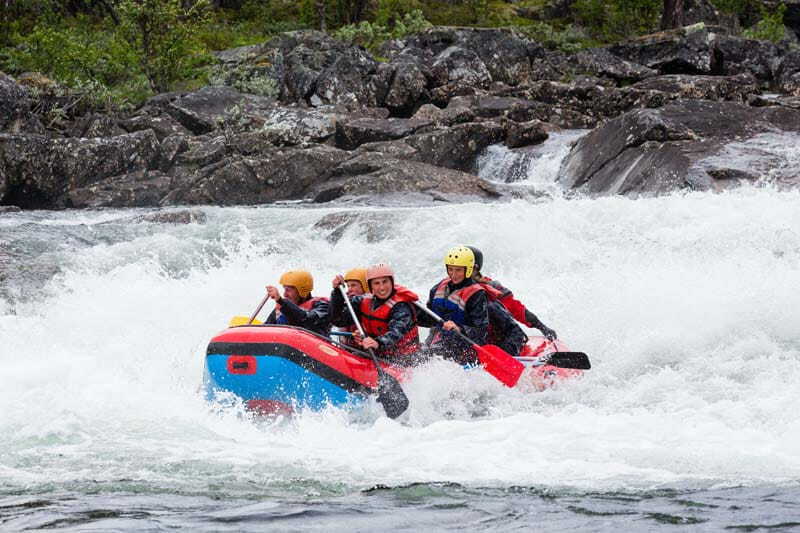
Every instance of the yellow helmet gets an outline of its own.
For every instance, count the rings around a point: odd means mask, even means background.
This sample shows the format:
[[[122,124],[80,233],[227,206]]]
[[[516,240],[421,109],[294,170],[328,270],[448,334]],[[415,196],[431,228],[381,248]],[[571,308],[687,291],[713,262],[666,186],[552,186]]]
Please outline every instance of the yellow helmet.
[[[466,271],[465,274],[466,278],[471,278],[475,264],[475,256],[472,250],[468,247],[460,245],[450,249],[444,259],[445,266],[456,266],[465,267]]]
[[[280,278],[279,283],[284,286],[291,286],[295,287],[302,298],[307,298],[313,289],[313,277],[308,271],[302,270],[292,270],[284,273]]]
[[[345,273],[344,278],[345,281],[359,281],[361,285],[364,292],[368,294],[369,290],[367,285],[367,281],[366,276],[367,270],[363,268],[353,268]]]

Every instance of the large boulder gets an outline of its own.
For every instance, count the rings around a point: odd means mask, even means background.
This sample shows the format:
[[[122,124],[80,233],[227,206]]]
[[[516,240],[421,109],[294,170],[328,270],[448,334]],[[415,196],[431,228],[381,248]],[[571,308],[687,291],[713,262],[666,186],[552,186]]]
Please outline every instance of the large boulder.
[[[656,70],[621,58],[613,54],[607,48],[595,48],[579,52],[573,57],[572,68],[578,73],[608,78],[619,84],[628,84],[654,76],[658,74]]]
[[[764,81],[771,81],[774,77],[776,65],[780,61],[781,51],[774,43],[766,41],[746,39],[729,35],[717,35],[715,42],[719,63],[720,73],[727,75],[735,75],[745,73],[750,73],[758,79]]]
[[[684,98],[712,100],[726,100],[742,102],[746,102],[750,96],[760,93],[759,84],[755,77],[748,73],[736,76],[670,75],[653,77],[630,86],[634,89],[645,91],[658,91],[670,94],[675,98]]]
[[[760,135],[783,131],[800,132],[800,111],[776,107],[755,108],[733,102],[714,102],[702,100],[681,100],[657,109],[644,109],[632,111],[606,123],[578,141],[564,161],[559,172],[558,181],[567,188],[577,189],[594,194],[641,194],[664,193],[684,188],[703,189],[721,188],[732,174],[722,171],[730,166],[729,158],[721,156],[732,143],[743,143]]]
[[[253,157],[234,155],[202,168],[183,167],[176,169],[171,191],[162,201],[162,205],[194,204],[229,205],[249,205],[267,203],[281,200],[302,198],[312,187],[327,180],[333,168],[350,157],[347,152],[326,146],[315,146],[310,148],[291,147],[274,149]]]
[[[156,96],[148,101],[146,109],[156,108],[160,111],[164,111],[195,135],[208,133],[229,123],[234,123],[238,126],[259,127],[264,121],[264,117],[274,109],[274,99],[241,93],[229,87],[213,87],[209,86],[194,92],[180,94],[172,93]]]
[[[782,59],[777,69],[776,76],[776,84],[779,91],[790,96],[800,96],[800,51],[793,51],[786,54]]]
[[[608,51],[621,58],[657,70],[663,74],[711,74],[719,71],[718,57],[715,52],[715,42],[716,34],[703,24],[699,24],[643,36],[610,47]]]
[[[12,78],[0,71],[0,132],[10,128],[13,123],[18,120],[29,114],[30,103],[28,91],[24,87],[20,85]]]
[[[385,119],[357,118],[353,120],[344,120],[336,123],[335,143],[337,147],[347,150],[352,150],[366,143],[398,139],[408,136],[425,127],[430,126],[431,122],[414,119],[392,118]]]
[[[68,204],[67,191],[82,188],[110,177],[121,175],[136,171],[158,169],[161,157],[160,145],[155,135],[151,130],[107,138],[82,139],[78,138],[54,139],[36,135],[18,135],[0,134],[0,176],[4,176],[5,185],[0,198],[0,204],[14,204],[24,208],[43,208],[64,207]]]
[[[81,188],[72,189],[67,194],[69,207],[81,208],[114,207],[147,207],[158,206],[162,198],[168,193],[171,182],[171,178],[157,171],[139,171],[106,179]]]
[[[486,200],[498,198],[500,194],[493,185],[471,174],[459,171],[374,153],[365,153],[347,161],[334,170],[331,179],[316,187],[315,201],[326,202],[343,197],[410,195],[416,200],[424,198],[442,201],[458,201],[482,199]]]

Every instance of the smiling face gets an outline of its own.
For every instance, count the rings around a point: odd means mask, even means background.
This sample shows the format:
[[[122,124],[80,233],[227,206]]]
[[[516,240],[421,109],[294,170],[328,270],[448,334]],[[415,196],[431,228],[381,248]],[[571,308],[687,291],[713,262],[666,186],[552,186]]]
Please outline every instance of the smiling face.
[[[346,280],[347,292],[348,296],[364,295],[363,287],[360,281],[356,280]]]
[[[300,300],[300,295],[296,288],[293,286],[284,285],[284,290],[283,297],[288,300],[295,304],[297,304]]]
[[[453,283],[456,284],[461,283],[465,278],[466,268],[459,266],[447,265],[446,267],[448,276]]]
[[[389,297],[393,289],[393,283],[391,277],[386,276],[373,279],[369,281],[371,291],[374,296],[381,299],[385,299]]]

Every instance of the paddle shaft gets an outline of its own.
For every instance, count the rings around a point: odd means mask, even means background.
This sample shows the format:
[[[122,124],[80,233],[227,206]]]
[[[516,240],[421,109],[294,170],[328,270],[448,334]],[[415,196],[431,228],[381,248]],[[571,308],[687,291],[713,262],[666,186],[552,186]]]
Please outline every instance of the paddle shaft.
[[[425,312],[433,318],[437,320],[441,325],[446,321],[433,311],[426,306],[417,301],[418,302],[414,302],[417,307]],[[462,333],[458,328],[454,330],[448,330],[456,334],[461,338],[469,343],[473,346],[480,347],[477,343]]]
[[[353,308],[344,286],[340,284],[339,288],[342,295],[353,320],[362,338],[366,338],[364,331]],[[378,373],[379,379],[383,379],[386,377],[385,373],[379,363],[373,349],[371,347],[367,350],[371,357]]]
[[[269,298],[269,294],[267,294],[262,300],[257,308],[254,312],[250,317],[247,324],[250,325],[254,320],[268,300]]]

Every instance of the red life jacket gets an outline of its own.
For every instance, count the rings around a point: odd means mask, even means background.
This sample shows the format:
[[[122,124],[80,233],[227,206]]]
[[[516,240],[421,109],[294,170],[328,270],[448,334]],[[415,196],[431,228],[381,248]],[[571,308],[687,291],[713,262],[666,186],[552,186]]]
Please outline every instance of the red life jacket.
[[[533,327],[528,322],[525,315],[526,307],[521,302],[516,299],[511,291],[496,281],[484,276],[483,281],[479,283],[486,291],[490,301],[497,301],[501,304],[511,313],[515,320],[530,327]]]
[[[370,294],[365,294],[360,301],[359,311],[361,319],[361,324],[366,336],[376,338],[388,332],[391,312],[393,307],[398,303],[404,302],[411,304],[412,312],[416,317],[413,304],[419,298],[416,294],[402,286],[395,286],[393,294],[376,309],[371,308],[374,296]],[[392,348],[380,350],[385,353],[389,352],[396,355],[410,355],[419,350],[419,337],[418,328],[416,324]]]
[[[298,305],[302,309],[306,311],[310,311],[317,302],[322,301],[329,301],[329,299],[325,297],[313,297]],[[280,305],[276,305],[275,312],[275,319],[277,324],[287,324],[291,325],[287,318],[282,314],[280,309]]]

